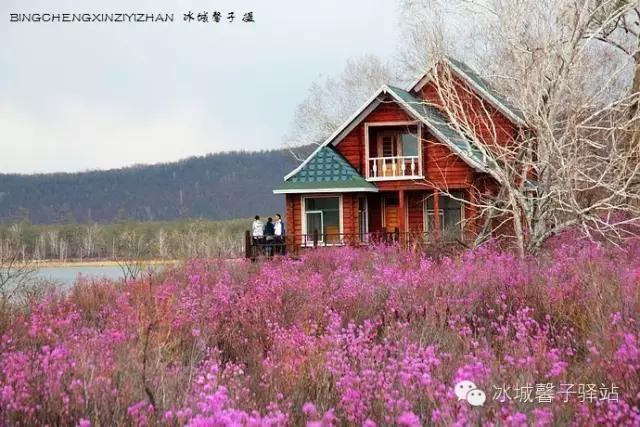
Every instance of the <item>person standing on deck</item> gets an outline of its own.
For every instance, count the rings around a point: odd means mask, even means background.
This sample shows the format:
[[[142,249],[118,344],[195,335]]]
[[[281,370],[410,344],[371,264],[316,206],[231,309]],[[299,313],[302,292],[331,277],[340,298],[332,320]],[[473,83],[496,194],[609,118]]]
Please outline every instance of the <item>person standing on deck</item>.
[[[275,229],[273,219],[269,217],[266,224],[264,228],[264,233],[266,246],[265,247],[266,251],[266,255],[269,256],[273,254],[272,250],[273,248],[273,244],[275,240]]]
[[[285,232],[285,224],[280,214],[276,214],[276,220],[274,226],[275,230],[275,234],[276,252],[279,253],[284,254],[285,250],[284,244]]]
[[[252,224],[252,236],[254,245],[261,243],[264,236],[264,225],[262,221],[260,220],[260,216],[256,215]]]

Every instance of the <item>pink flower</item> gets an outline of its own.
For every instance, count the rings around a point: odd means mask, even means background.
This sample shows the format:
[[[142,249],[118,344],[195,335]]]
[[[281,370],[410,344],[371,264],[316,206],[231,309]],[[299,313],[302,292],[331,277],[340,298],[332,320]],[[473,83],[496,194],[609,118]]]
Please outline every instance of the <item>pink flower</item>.
[[[413,412],[409,411],[408,412],[404,412],[401,416],[398,417],[397,422],[399,425],[409,427],[421,427],[421,423],[419,417],[414,414]]]
[[[303,406],[302,409],[303,413],[308,417],[317,417],[318,413],[314,404],[310,402],[306,402]]]

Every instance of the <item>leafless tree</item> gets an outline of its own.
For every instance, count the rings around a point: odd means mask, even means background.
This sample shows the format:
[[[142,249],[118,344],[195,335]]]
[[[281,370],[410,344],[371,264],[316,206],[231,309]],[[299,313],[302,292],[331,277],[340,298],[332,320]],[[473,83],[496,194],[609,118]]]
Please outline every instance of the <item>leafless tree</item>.
[[[458,80],[447,65],[433,68],[432,82],[439,87],[439,99],[433,101],[459,134],[470,141],[468,149],[478,149],[488,165],[487,173],[497,185],[494,194],[478,187],[471,202],[487,221],[508,223],[521,253],[537,250],[547,238],[571,227],[592,238],[597,235],[612,240],[623,238],[636,231],[632,226],[640,216],[637,184],[640,178],[640,145],[635,137],[639,127],[637,107],[638,93],[636,85],[638,41],[628,17],[638,13],[637,3],[596,1],[575,2],[571,1],[496,0],[483,2],[465,1],[453,2],[485,19],[492,27],[486,29],[483,50],[492,61],[485,74],[514,106],[521,111],[526,125],[504,145],[503,130],[496,119],[495,109]],[[629,42],[631,67],[628,61],[607,61],[612,52],[603,51],[601,40],[610,40],[617,31],[624,33],[634,42]],[[437,2],[424,1],[419,3],[435,6]],[[432,44],[432,51],[438,51],[437,41]]]
[[[382,85],[395,81],[399,78],[392,70],[390,66],[374,55],[366,55],[349,60],[339,77],[332,77],[322,78],[313,83],[305,100],[298,106],[294,116],[292,129],[285,137],[285,145],[289,148],[293,155],[300,159],[304,158],[307,153],[299,151],[301,147],[307,147],[320,144],[377,89]]]
[[[145,270],[149,262],[148,258],[149,250],[151,244],[145,236],[133,230],[127,230],[120,235],[114,243],[114,250],[113,255],[114,259],[121,270],[125,281],[135,280],[141,277]]]
[[[0,315],[4,315],[11,300],[28,286],[34,275],[36,270],[35,266],[31,259],[27,255],[21,237],[21,230],[19,226],[12,226],[7,236],[0,240]]]
[[[167,259],[168,257],[169,251],[168,236],[166,231],[162,228],[156,232],[155,239],[157,253],[160,259]]]
[[[98,225],[94,223],[86,226],[82,237],[82,249],[80,253],[82,258],[82,256],[90,258],[95,254],[95,250],[97,238],[100,231]]]

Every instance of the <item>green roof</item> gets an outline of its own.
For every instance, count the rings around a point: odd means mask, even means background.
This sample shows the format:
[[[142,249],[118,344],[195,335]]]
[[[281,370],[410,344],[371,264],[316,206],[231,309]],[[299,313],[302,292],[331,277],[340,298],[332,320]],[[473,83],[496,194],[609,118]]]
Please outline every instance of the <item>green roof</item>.
[[[375,192],[377,189],[374,185],[368,182],[337,152],[330,146],[321,146],[309,159],[294,175],[290,177],[274,190],[276,193],[316,191],[326,190],[363,191]]]
[[[474,71],[474,70],[464,63],[457,60],[451,57],[447,57],[447,60],[468,77],[476,85],[482,90],[489,94],[492,97],[505,109],[519,119],[525,122],[525,117],[521,110],[518,109],[513,106],[505,99],[493,89],[489,83]]]
[[[490,167],[488,160],[472,141],[464,137],[450,125],[446,118],[437,108],[414,96],[405,90],[389,86],[388,88],[396,97],[400,99],[419,115],[423,122],[429,125],[436,130],[448,145],[458,154],[466,157],[479,165],[482,169],[487,169]]]

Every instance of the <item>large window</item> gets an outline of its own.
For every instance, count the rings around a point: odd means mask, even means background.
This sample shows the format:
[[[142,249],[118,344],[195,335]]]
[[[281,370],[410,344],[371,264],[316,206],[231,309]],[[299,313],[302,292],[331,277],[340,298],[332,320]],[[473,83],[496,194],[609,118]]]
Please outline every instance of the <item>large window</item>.
[[[440,230],[444,239],[449,240],[460,238],[462,231],[463,209],[463,204],[460,200],[464,200],[464,196],[463,192],[451,192],[452,197],[444,195],[440,195],[439,200],[439,216]],[[432,195],[426,201],[427,231],[433,231],[435,228],[435,222],[434,199]]]
[[[339,239],[340,227],[340,197],[310,197],[304,199],[305,215],[305,233],[312,236],[316,229],[319,234],[319,240],[322,241],[326,238],[329,242]]]

